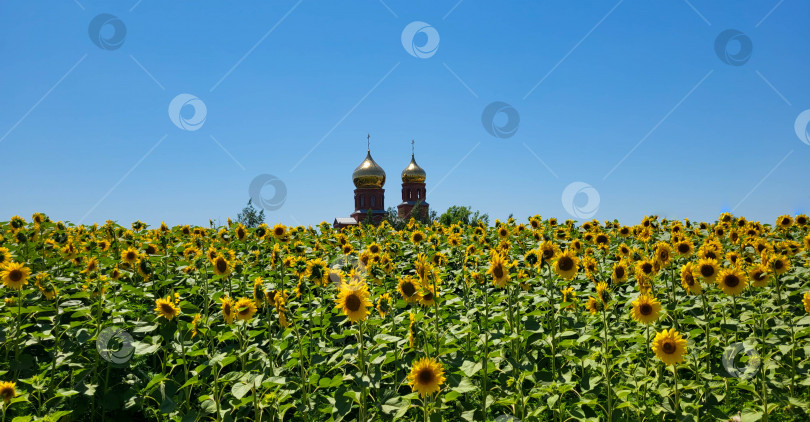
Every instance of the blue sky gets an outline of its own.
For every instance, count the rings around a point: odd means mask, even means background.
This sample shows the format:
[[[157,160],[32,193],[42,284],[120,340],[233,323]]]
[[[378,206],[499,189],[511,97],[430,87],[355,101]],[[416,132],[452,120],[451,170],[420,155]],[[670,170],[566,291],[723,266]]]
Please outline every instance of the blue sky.
[[[810,146],[798,137],[794,127],[798,114],[810,108],[810,25],[810,4],[797,0],[745,2],[679,1],[393,1],[334,2],[303,0],[226,2],[204,1],[79,1],[38,2],[0,1],[0,178],[3,182],[0,219],[42,211],[55,219],[86,223],[107,221],[206,225],[209,219],[233,218],[249,198],[250,181],[262,174],[273,175],[287,187],[283,204],[267,211],[267,222],[311,225],[353,212],[351,172],[365,156],[366,134],[371,133],[371,153],[388,174],[386,206],[396,206],[400,197],[399,174],[409,161],[410,140],[415,138],[417,162],[427,171],[428,203],[439,212],[454,204],[467,205],[498,218],[530,216],[613,219],[632,225],[647,213],[678,219],[714,220],[722,210],[772,223],[778,215],[809,211]],[[169,117],[169,105],[179,94],[189,94],[205,105],[205,122],[193,132],[176,126]],[[482,125],[483,109],[499,100],[519,114],[518,130],[510,137],[493,137]],[[730,28],[740,32],[722,49],[740,65],[726,64],[714,50],[719,35]],[[410,52],[402,45],[403,30],[414,21],[417,29]],[[91,40],[91,20],[106,12],[106,23]],[[126,27],[122,45],[115,45],[115,21]],[[195,109],[186,105],[175,120],[190,119]],[[506,113],[494,116],[495,128],[509,124]],[[419,47],[438,40],[438,48],[419,54]],[[269,199],[275,192],[268,186],[260,194]]]

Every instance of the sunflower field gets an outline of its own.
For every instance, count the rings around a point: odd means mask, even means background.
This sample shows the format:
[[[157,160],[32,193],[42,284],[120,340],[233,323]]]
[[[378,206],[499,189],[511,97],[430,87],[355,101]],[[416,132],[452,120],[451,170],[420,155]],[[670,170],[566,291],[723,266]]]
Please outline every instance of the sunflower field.
[[[579,223],[534,217],[485,225],[422,225],[412,221],[401,231],[385,223],[337,230],[324,223],[317,227],[246,227],[230,221],[223,227],[149,227],[138,220],[127,228],[109,220],[105,225],[77,226],[36,213],[29,222],[18,216],[0,224],[0,356],[0,395],[3,421],[342,421],[479,421],[810,420],[810,224],[806,215],[782,216],[771,225],[725,214],[711,224],[646,217],[637,225],[592,221]]]

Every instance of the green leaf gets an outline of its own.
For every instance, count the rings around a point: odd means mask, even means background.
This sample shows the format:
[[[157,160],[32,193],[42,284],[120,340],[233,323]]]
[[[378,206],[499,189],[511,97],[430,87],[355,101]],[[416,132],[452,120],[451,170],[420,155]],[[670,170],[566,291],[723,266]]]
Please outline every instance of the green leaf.
[[[473,384],[469,378],[465,377],[460,381],[458,386],[452,388],[452,390],[462,394],[478,390],[479,388]]]
[[[476,375],[482,368],[481,362],[476,362],[465,360],[462,364],[459,369],[465,376],[470,377]]]

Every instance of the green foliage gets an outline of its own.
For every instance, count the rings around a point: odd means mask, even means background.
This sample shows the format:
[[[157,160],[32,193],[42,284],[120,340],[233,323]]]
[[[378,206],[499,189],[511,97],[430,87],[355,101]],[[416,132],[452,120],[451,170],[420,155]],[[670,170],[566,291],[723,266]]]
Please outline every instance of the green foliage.
[[[264,222],[265,217],[264,214],[264,210],[258,211],[253,207],[252,203],[252,199],[249,199],[248,203],[238,215],[237,217],[237,221],[243,224],[247,228],[252,228],[257,227]]]
[[[489,218],[488,214],[477,211],[473,212],[469,206],[455,206],[455,205],[448,208],[448,210],[441,215],[438,220],[440,224],[448,226],[453,224],[472,225],[477,224],[479,221],[487,225],[489,224]]]

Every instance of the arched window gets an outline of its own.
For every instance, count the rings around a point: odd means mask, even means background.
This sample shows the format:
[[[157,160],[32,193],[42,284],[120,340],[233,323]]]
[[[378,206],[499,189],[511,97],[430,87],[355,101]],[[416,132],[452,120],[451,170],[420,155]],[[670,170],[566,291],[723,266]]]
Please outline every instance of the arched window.
[[[417,199],[421,199],[421,191],[417,190]]]

